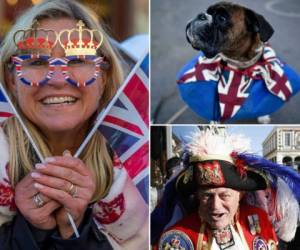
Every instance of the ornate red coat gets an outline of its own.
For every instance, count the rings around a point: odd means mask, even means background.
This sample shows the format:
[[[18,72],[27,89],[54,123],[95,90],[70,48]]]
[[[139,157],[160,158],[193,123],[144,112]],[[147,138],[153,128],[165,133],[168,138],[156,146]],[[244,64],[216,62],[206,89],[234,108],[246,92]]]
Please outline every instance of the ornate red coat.
[[[262,209],[244,204],[240,206],[239,212],[236,216],[235,221],[235,229],[239,236],[244,247],[243,250],[277,250],[278,241],[272,225],[269,221],[266,213]],[[211,249],[212,239],[212,234],[206,223],[201,220],[197,213],[194,213],[184,218],[177,223],[162,234],[156,249],[163,250],[179,249],[182,250],[206,250]],[[252,217],[258,218],[254,227]]]
[[[99,228],[108,238],[114,249],[148,249],[148,207],[130,178],[126,171],[118,161],[114,161],[114,180],[111,188],[107,196],[93,205],[93,211],[94,219]],[[14,201],[14,191],[10,184],[8,173],[9,148],[4,134],[2,129],[0,127],[0,225],[7,221],[11,221],[16,213],[16,207]]]

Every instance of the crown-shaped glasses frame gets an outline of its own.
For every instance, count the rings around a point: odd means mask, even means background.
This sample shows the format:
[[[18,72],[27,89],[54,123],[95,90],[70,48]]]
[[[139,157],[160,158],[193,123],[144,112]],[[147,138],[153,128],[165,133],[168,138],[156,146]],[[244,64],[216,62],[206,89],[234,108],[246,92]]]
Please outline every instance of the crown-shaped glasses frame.
[[[14,34],[13,39],[15,44],[19,50],[42,49],[52,49],[59,43],[64,50],[66,56],[91,55],[97,55],[97,51],[102,44],[104,39],[101,31],[96,29],[84,28],[85,24],[82,20],[79,20],[76,26],[79,28],[68,29],[64,29],[59,32],[49,29],[38,28],[38,23],[36,20],[33,24],[33,27],[23,30],[19,30]],[[49,34],[53,34],[54,36],[53,42],[49,40]],[[98,33],[99,42],[94,39]],[[84,38],[84,34],[88,34],[88,38]],[[76,39],[70,37],[75,34]],[[68,39],[65,41],[63,41],[63,37]],[[41,37],[38,35],[43,35]]]
[[[62,73],[66,82],[74,86],[79,87],[84,87],[94,83],[101,73],[101,69],[107,69],[108,64],[105,60],[104,56],[85,55],[81,56],[69,56],[61,58],[52,57],[47,55],[31,54],[23,54],[25,55],[13,56],[12,61],[15,66],[17,76],[20,80],[23,83],[30,86],[41,86],[47,84],[54,75],[56,67],[60,67]],[[89,79],[85,81],[78,81],[72,77],[69,73],[69,68],[68,64],[73,60],[78,60],[76,59],[88,60],[94,63],[95,68],[93,76]],[[39,59],[48,62],[48,72],[46,76],[42,79],[38,81],[32,81],[25,76],[23,70],[23,62],[27,60],[32,60]],[[81,73],[84,74],[84,72]]]

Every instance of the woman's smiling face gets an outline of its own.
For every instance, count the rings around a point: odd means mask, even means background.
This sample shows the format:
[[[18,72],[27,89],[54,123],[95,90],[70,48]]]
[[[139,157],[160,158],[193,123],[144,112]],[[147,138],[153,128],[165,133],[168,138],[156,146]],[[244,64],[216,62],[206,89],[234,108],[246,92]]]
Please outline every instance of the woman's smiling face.
[[[15,74],[8,77],[7,81],[24,115],[47,135],[49,133],[56,133],[77,131],[87,126],[89,119],[97,109],[104,90],[104,83],[102,77],[98,77],[95,82],[85,87],[80,88],[73,86],[66,82],[60,68],[56,68],[53,76],[46,85],[34,87],[23,84]],[[58,19],[47,19],[40,21],[39,28],[50,29],[58,32],[65,29],[71,29],[76,28],[77,21],[69,18],[60,18]],[[57,44],[51,51],[51,57],[65,57],[64,49]]]

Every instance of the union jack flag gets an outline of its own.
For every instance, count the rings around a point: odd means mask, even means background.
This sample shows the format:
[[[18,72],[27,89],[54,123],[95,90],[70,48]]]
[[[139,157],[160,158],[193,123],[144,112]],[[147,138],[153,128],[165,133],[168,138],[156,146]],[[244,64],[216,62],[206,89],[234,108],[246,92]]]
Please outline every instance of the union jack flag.
[[[148,79],[149,55],[147,54],[138,64],[134,73],[126,83],[125,87],[104,119],[99,128],[102,133],[118,156],[135,184],[141,193],[144,199],[148,202],[148,186],[149,182],[148,177],[148,161],[149,141],[148,137],[149,131],[149,86]]]
[[[269,46],[265,44],[261,60],[249,68],[243,69],[239,69],[229,63],[223,63],[220,55],[210,59],[201,55],[197,58],[196,63],[190,65],[179,77],[178,83],[179,85],[192,84],[216,84],[216,93],[215,97],[212,95],[215,100],[219,105],[219,116],[218,120],[224,121],[233,117],[238,113],[250,95],[252,87],[256,81],[260,81],[264,83],[264,85],[268,92],[285,102],[294,94],[295,90],[293,90],[292,86],[283,68],[283,65],[276,56],[274,50]],[[191,99],[185,98],[188,105],[191,101],[194,108],[196,104],[196,98],[201,99],[201,98],[205,99],[204,95],[208,94],[207,92],[203,92],[201,96],[192,97],[193,93],[195,94],[195,85],[192,85],[191,90],[181,85],[180,90],[189,96]],[[205,103],[201,103],[203,109],[207,108],[202,105]],[[247,112],[249,112],[249,108],[247,107]],[[205,90],[203,86],[201,90]]]
[[[13,115],[13,111],[10,105],[7,101],[5,97],[1,91],[0,92],[0,122],[4,121],[4,120]]]
[[[221,116],[221,120],[223,121],[228,119],[234,116],[240,108],[241,106],[249,95],[248,89],[252,81],[251,79],[240,73],[237,73],[233,71],[228,71],[227,74],[222,74],[218,86],[219,101]]]

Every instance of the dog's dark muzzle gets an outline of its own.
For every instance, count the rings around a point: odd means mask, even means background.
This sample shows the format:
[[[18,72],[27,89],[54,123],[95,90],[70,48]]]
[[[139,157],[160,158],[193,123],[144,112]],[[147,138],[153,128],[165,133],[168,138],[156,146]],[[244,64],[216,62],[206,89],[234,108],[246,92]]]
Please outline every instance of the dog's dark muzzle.
[[[190,30],[190,34],[196,35],[200,35],[204,32],[208,31],[208,29],[206,29],[210,26],[211,22],[210,16],[204,13],[200,13],[199,15],[188,23],[186,27],[186,31]]]
[[[191,42],[195,40],[200,40],[205,41],[207,36],[209,32],[209,27],[210,21],[205,13],[201,13],[194,19],[187,24],[186,29],[186,36],[189,43],[193,43]]]

